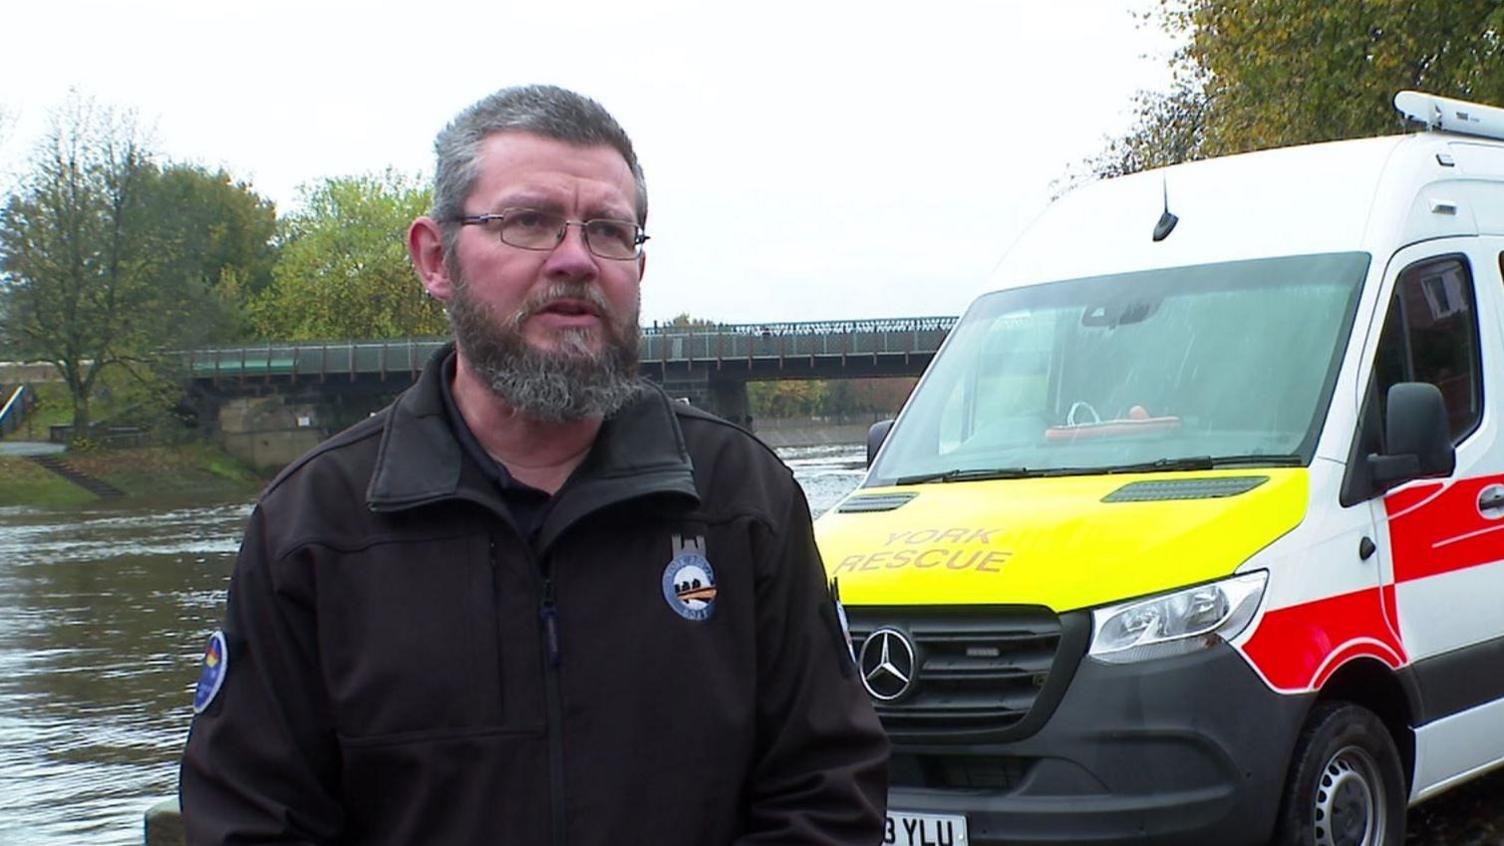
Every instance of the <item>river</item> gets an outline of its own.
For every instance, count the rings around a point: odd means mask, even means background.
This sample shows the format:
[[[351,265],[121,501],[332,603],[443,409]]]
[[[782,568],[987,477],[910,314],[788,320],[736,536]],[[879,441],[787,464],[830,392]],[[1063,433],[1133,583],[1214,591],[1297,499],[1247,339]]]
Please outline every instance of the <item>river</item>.
[[[220,624],[226,588],[250,502],[164,509],[137,502],[55,511],[0,507],[0,844],[141,844],[144,809],[176,791],[176,765],[191,719],[191,700],[204,641]],[[800,480],[816,514],[831,506],[861,479],[863,446],[779,449]]]

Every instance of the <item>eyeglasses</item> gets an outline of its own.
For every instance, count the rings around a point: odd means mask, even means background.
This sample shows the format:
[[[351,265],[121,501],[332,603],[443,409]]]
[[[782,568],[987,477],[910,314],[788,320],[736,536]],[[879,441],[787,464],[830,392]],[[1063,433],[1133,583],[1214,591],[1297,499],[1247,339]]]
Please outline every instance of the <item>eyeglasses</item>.
[[[588,250],[597,257],[615,260],[635,259],[641,255],[641,245],[650,238],[634,222],[601,218],[582,221],[570,220],[558,214],[528,209],[505,209],[498,213],[464,216],[455,220],[462,225],[485,225],[495,222],[500,240],[505,244],[522,249],[543,251],[552,250],[563,240],[569,226],[580,226]]]

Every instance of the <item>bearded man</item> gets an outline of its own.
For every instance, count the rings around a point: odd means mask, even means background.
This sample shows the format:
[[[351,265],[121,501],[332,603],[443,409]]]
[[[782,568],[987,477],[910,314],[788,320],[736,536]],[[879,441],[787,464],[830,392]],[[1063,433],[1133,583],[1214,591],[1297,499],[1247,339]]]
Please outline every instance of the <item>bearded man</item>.
[[[438,137],[434,213],[413,222],[407,244],[426,291],[445,303],[456,338],[391,407],[325,443],[284,471],[265,491],[249,523],[230,589],[224,629],[210,641],[181,775],[183,817],[192,843],[595,844],[873,844],[882,840],[887,744],[855,673],[812,537],[807,503],[786,467],[748,434],[636,379],[639,294],[647,203],[642,172],[626,134],[598,103],[560,88],[534,86],[502,90],[465,110]]]

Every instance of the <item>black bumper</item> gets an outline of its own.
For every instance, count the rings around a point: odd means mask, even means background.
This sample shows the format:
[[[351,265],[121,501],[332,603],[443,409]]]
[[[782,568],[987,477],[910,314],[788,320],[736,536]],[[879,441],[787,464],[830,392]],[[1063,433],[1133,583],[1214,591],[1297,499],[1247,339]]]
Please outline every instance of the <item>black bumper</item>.
[[[1232,648],[1221,644],[1194,654],[1125,665],[1107,665],[1083,657],[1059,705],[1035,734],[1009,742],[988,744],[900,742],[895,745],[889,806],[892,810],[966,815],[972,845],[1151,843],[1193,846],[1266,843],[1271,835],[1289,759],[1311,697],[1279,695],[1270,690]]]

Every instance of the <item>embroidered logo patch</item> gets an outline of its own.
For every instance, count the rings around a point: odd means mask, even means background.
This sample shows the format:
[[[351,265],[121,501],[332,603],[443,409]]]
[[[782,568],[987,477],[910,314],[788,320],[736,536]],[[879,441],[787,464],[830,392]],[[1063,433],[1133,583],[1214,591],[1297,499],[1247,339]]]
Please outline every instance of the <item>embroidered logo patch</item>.
[[[662,579],[663,594],[670,608],[688,620],[701,622],[709,619],[713,613],[717,591],[714,572],[704,552],[704,537],[698,537],[686,542],[677,534],[672,537],[674,556],[665,569]]]
[[[225,638],[222,631],[216,631],[211,637],[205,651],[202,661],[201,673],[196,687],[193,706],[195,714],[202,713],[211,703],[222,687],[228,668],[229,654]]]

